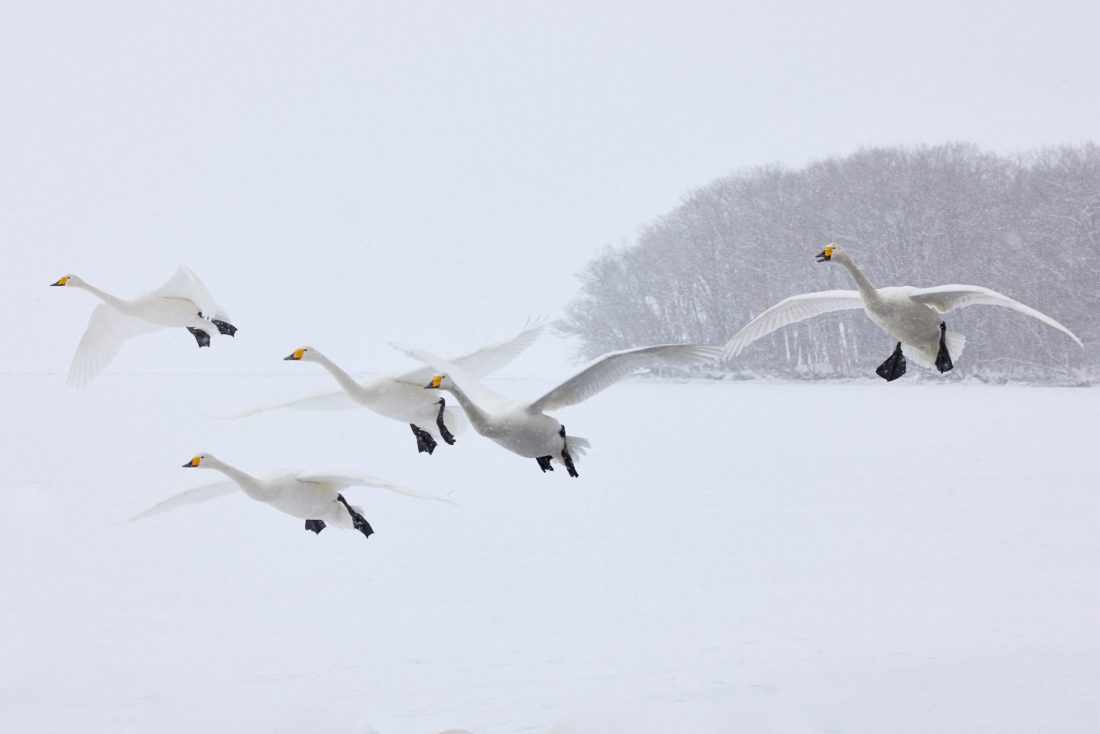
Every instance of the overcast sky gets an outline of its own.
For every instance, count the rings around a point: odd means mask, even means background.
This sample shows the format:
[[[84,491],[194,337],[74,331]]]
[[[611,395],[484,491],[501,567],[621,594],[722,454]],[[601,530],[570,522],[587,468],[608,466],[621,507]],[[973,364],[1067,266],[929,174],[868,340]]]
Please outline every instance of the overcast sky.
[[[1000,153],[1095,139],[1100,118],[1100,2],[712,2],[519,3],[23,2],[0,0],[0,230],[9,300],[2,371],[66,370],[94,301],[87,293],[45,287],[68,271],[123,297],[160,285],[182,263],[199,273],[242,329],[236,342],[200,352],[186,333],[159,333],[128,344],[112,370],[205,369],[228,372],[286,368],[278,359],[300,344],[311,343],[356,371],[407,364],[384,344],[392,339],[449,352],[511,334],[532,314],[558,315],[577,290],[576,274],[601,247],[629,239],[639,226],[674,208],[686,192],[739,169],[778,161],[793,167],[868,145],[966,140]]]

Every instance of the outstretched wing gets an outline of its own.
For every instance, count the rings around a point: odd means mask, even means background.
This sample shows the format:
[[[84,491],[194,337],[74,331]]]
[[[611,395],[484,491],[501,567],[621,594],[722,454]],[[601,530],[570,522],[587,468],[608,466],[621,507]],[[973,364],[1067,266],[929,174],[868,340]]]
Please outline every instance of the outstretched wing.
[[[231,481],[224,481],[188,490],[173,496],[156,504],[144,511],[130,518],[127,522],[134,522],[184,506],[209,501],[239,491],[238,485]]]
[[[412,497],[455,504],[452,500],[416,490],[372,476],[363,474],[348,475],[334,474],[304,474],[297,477],[301,481],[333,486],[337,489],[359,486],[377,488]]]
[[[739,354],[747,346],[758,339],[786,325],[811,318],[823,314],[836,311],[863,308],[863,303],[857,290],[831,290],[797,295],[783,300],[767,309],[747,324],[727,342],[724,348],[726,361]]]
[[[435,374],[442,374],[448,377],[456,388],[465,393],[467,398],[482,409],[491,412],[505,409],[514,402],[485,386],[467,371],[460,366],[425,350],[405,347],[391,343],[395,348],[428,365],[431,369],[425,372],[425,383]]]
[[[602,356],[573,376],[554,388],[530,405],[530,410],[537,412],[552,410],[582,402],[639,369],[652,366],[667,366],[684,367],[720,359],[723,355],[722,348],[688,344],[684,345],[663,345],[642,347],[609,353]]]
[[[205,318],[226,321],[231,321],[228,313],[217,304],[205,286],[189,268],[180,266],[172,277],[165,283],[154,291],[155,295],[166,298],[178,298],[189,299],[198,305],[200,311]]]
[[[326,410],[330,411],[355,409],[359,406],[352,397],[342,390],[314,394],[294,400],[269,404],[245,410],[241,412],[229,415],[221,416],[227,419],[237,419],[276,409],[285,408],[308,410]]]
[[[1081,340],[1065,326],[1041,312],[992,289],[973,285],[951,284],[927,288],[915,288],[911,294],[913,300],[928,306],[942,313],[957,308],[974,305],[989,305],[1009,308],[1032,317],[1064,333],[1074,340],[1079,346],[1083,346]]]
[[[547,325],[545,321],[540,321],[528,326],[522,331],[510,339],[486,346],[450,361],[477,377],[485,377],[507,365],[533,344]]]
[[[158,330],[162,327],[154,323],[122,314],[110,305],[102,302],[94,309],[76,350],[68,374],[68,382],[77,387],[82,387],[92,381],[117,355],[123,342],[132,337]]]
[[[543,322],[536,322],[509,339],[492,344],[448,361],[466,371],[472,377],[483,378],[507,365],[533,344],[547,324]],[[434,375],[433,368],[410,371],[395,379],[422,385]]]

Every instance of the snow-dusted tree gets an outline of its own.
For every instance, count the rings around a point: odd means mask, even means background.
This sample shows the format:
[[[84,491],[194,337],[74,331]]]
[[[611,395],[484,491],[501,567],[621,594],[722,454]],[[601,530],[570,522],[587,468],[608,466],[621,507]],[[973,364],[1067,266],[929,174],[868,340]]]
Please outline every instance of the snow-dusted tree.
[[[865,149],[845,158],[825,160],[794,172],[773,166],[737,173],[690,193],[679,207],[644,227],[630,245],[605,251],[583,269],[581,293],[568,307],[563,329],[581,336],[585,356],[648,343],[690,340],[721,344],[754,316],[781,299],[797,293],[852,286],[843,269],[818,266],[812,256],[831,240],[843,243],[877,285],[971,283],[992,287],[1054,316],[1075,330],[1087,344],[1084,352],[1058,332],[1005,309],[975,308],[952,312],[953,324],[971,337],[957,373],[994,380],[1015,379],[1067,382],[1100,377],[1100,330],[1095,316],[1100,310],[1100,148],[1092,144],[1050,149],[1016,158],[995,156],[966,143],[932,147]],[[805,377],[868,375],[890,350],[889,340],[860,313],[847,311],[788,326],[755,343],[730,367],[737,372]]]

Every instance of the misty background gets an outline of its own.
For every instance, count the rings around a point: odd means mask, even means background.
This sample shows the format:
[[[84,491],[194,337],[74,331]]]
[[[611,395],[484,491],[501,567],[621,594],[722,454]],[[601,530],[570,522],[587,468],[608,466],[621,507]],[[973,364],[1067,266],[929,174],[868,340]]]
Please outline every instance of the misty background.
[[[355,371],[400,369],[409,362],[384,345],[391,339],[453,353],[515,332],[531,314],[559,318],[581,289],[580,275],[607,246],[627,245],[703,187],[741,171],[777,164],[791,171],[868,147],[972,141],[979,151],[1009,159],[1054,145],[1083,146],[1096,134],[1099,7],[1089,2],[999,3],[777,3],[747,8],[725,3],[599,3],[570,7],[501,3],[234,3],[40,2],[0,4],[0,226],[9,317],[2,320],[5,372],[65,371],[94,302],[89,295],[45,287],[69,271],[121,297],[154,288],[182,264],[192,266],[241,327],[236,341],[199,351],[186,334],[157,333],[125,346],[110,371],[284,371],[279,358],[308,342]],[[775,292],[838,286],[840,275],[802,259],[776,262]],[[869,221],[865,247],[852,244],[853,255],[882,283],[892,279],[876,249],[904,245],[875,236]],[[1038,298],[1008,287],[1008,291],[1088,335],[1062,300],[1079,296],[1068,290]],[[535,368],[559,375],[584,343],[547,341]],[[792,231],[786,245],[801,256],[844,232]],[[974,264],[949,279],[1005,285]],[[734,321],[766,306],[767,293],[734,305]],[[1018,328],[1012,316],[995,314],[990,322]],[[974,338],[961,367],[982,353]],[[905,252],[888,255],[905,273]],[[938,238],[927,248],[956,246]]]
[[[1100,376],[1097,314],[1100,302],[1100,149],[1093,145],[1054,148],[1011,158],[985,153],[970,144],[917,148],[875,148],[794,171],[769,166],[724,178],[698,190],[677,209],[646,226],[630,246],[606,251],[585,268],[582,295],[570,304],[565,329],[580,336],[588,356],[637,345],[681,341],[721,343],[767,307],[797,293],[855,288],[846,269],[819,266],[813,258],[825,241],[840,240],[875,286],[965,283],[991,287],[1039,309],[1074,328],[1086,347],[1036,320],[1000,307],[958,309],[945,316],[950,329],[972,336],[954,375],[993,381],[1017,380],[1061,384],[1086,384]],[[859,310],[818,317],[789,326],[761,339],[725,367],[739,374],[805,378],[870,376],[894,343]]]
[[[1095,1],[453,3],[0,0],[0,282],[5,286],[0,355],[0,730],[13,731],[437,732],[599,734],[686,731],[1094,732],[1100,667],[1095,418],[1100,391],[976,385],[959,378],[1077,383],[1094,378],[1097,332],[1095,209],[1100,7]],[[717,342],[775,300],[799,291],[849,287],[845,273],[812,257],[837,238],[876,283],[968,281],[1002,290],[1062,321],[1088,342],[1083,352],[1054,330],[1003,309],[966,308],[950,322],[971,337],[958,367],[930,391],[918,370],[887,388],[870,373],[893,345],[855,314],[833,314],[754,343],[727,377],[867,375],[868,383],[631,380],[562,413],[565,424],[594,441],[577,480],[545,473],[472,432],[430,457],[416,454],[407,427],[365,412],[274,411],[236,422],[213,417],[337,386],[320,367],[281,361],[294,348],[310,343],[356,374],[411,368],[391,340],[451,355],[513,334],[533,315],[582,326],[566,338],[545,338],[501,372],[501,393],[538,396],[584,352],[696,333]],[[202,450],[249,470],[364,471],[457,500],[461,507],[359,493],[377,534],[307,533],[295,520],[238,495],[131,526],[120,522],[162,498],[216,478],[179,467]],[[181,263],[195,270],[241,330],[201,351],[184,329],[159,331],[128,342],[104,374],[82,391],[65,386],[65,373],[96,300],[80,290],[47,287],[66,272],[125,298],[162,284]],[[644,300],[603,299],[603,290],[644,282]],[[854,349],[836,349],[841,325]]]

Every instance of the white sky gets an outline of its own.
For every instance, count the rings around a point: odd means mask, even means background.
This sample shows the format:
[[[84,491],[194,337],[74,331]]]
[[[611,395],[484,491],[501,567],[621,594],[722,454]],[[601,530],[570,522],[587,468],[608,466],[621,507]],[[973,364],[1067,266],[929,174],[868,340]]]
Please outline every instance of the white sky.
[[[511,334],[532,314],[556,316],[577,291],[575,275],[600,247],[631,237],[639,226],[675,207],[685,193],[738,169],[779,161],[794,166],[868,145],[969,140],[1001,153],[1095,138],[1100,114],[1100,2],[1066,2],[468,3],[0,2],[0,227],[9,318],[0,319],[6,350],[0,371],[65,370],[94,301],[88,294],[44,287],[68,271],[123,297],[154,287],[185,263],[200,275],[242,329],[237,342],[199,353],[187,333],[160,333],[129,344],[112,369],[280,370],[280,357],[308,342],[354,370],[390,368],[407,362],[384,345],[390,339],[450,352]]]

